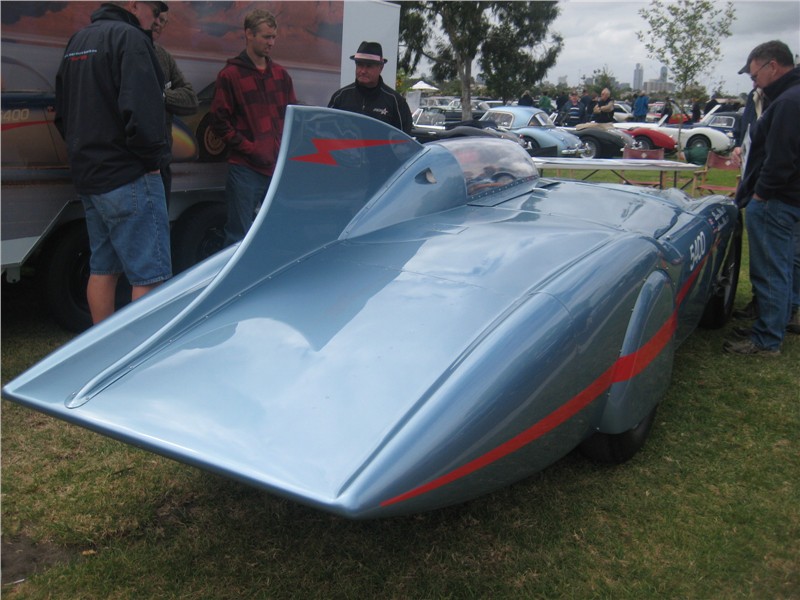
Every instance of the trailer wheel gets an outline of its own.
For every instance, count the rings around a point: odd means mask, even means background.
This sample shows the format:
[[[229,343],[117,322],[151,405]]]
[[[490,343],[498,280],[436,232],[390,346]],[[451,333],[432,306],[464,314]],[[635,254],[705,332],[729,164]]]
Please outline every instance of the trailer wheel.
[[[90,327],[92,323],[86,296],[86,287],[88,282],[90,249],[85,223],[81,221],[67,226],[49,241],[41,256],[36,272],[37,281],[47,308],[58,324],[70,331],[80,332]]]
[[[172,245],[172,262],[174,274],[178,274],[222,249],[224,241],[223,229],[227,218],[227,210],[224,202],[207,202],[193,207],[185,212],[174,225],[171,233]]]
[[[89,259],[91,254],[88,236],[84,222],[78,221],[65,227],[49,241],[42,254],[36,269],[36,279],[43,299],[48,310],[58,324],[69,331],[81,332],[93,325],[86,295],[86,290],[90,272]],[[117,285],[115,306],[117,310],[131,301],[131,288],[124,274]]]

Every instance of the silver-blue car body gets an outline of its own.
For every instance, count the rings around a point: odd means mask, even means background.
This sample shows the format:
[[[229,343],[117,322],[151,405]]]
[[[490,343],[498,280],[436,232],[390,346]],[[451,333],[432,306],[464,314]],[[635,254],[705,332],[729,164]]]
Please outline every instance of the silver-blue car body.
[[[526,106],[502,106],[488,109],[479,120],[495,122],[499,128],[515,133],[528,143],[533,150],[546,149],[553,149],[553,156],[564,157],[582,157],[585,152],[584,144],[577,136],[570,132],[555,126],[546,112],[538,108]]]
[[[681,192],[540,178],[526,151],[508,140],[468,138],[421,145],[401,132],[367,117],[323,108],[289,107],[276,173],[259,215],[245,239],[185,272],[79,336],[9,383],[2,392],[8,399],[156,453],[251,484],[275,494],[349,518],[370,518],[412,513],[461,502],[515,482],[547,466],[581,445],[609,460],[624,460],[640,447],[669,382],[675,349],[703,319],[720,320],[730,310],[738,271],[735,205],[721,195],[692,200]]]

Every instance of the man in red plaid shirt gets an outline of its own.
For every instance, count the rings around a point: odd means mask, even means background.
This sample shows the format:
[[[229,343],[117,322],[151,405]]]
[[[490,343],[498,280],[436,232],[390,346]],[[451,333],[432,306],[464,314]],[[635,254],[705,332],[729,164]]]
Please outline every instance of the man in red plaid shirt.
[[[270,58],[277,34],[277,23],[274,16],[266,10],[257,9],[246,15],[244,23],[246,49],[236,57],[227,60],[227,64],[218,74],[211,109],[213,129],[229,148],[229,168],[226,186],[226,199],[228,207],[228,216],[225,228],[225,246],[240,241],[251,226],[257,211],[267,192],[274,170],[282,135],[287,104],[297,104],[292,80],[287,71]]]

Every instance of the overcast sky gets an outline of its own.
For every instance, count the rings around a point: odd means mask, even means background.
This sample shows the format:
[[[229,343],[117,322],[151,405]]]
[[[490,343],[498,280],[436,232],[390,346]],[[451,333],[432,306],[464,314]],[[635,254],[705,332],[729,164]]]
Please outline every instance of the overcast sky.
[[[646,28],[646,22],[638,13],[638,9],[649,6],[649,2],[637,0],[561,0],[561,13],[551,26],[551,31],[560,33],[564,39],[564,46],[555,66],[547,73],[546,80],[556,84],[560,76],[566,76],[569,86],[579,86],[582,76],[591,76],[594,71],[605,67],[621,83],[633,83],[633,71],[637,62],[644,66],[644,81],[658,78],[661,64],[649,59],[643,44],[638,41],[636,32]],[[800,53],[800,0],[761,1],[734,0],[736,19],[732,26],[733,35],[721,41],[721,54],[711,77],[703,76],[700,83],[710,89],[723,80],[723,90],[732,93],[747,91],[752,87],[746,75],[737,75],[751,49],[760,43],[777,38],[788,44],[793,53]]]

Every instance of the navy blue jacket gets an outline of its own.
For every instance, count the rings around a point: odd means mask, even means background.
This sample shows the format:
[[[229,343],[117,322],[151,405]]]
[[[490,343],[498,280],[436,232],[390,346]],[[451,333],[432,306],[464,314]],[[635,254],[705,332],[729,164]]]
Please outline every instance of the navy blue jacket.
[[[751,145],[743,178],[736,195],[737,204],[742,207],[754,193],[766,200],[776,199],[794,206],[800,206],[800,67],[796,67],[764,89],[765,99],[768,103],[760,118],[756,121],[751,129]]]
[[[142,30],[133,14],[117,6],[105,4],[91,15],[91,24],[73,35],[68,44],[56,78],[56,125],[66,142],[73,180],[79,194],[105,193],[131,182],[147,172],[154,171],[168,164],[170,158],[165,129],[164,81],[149,32]]]

